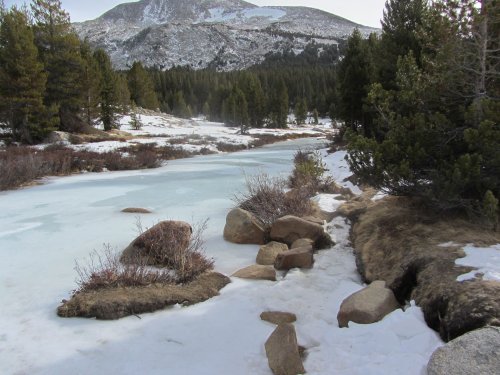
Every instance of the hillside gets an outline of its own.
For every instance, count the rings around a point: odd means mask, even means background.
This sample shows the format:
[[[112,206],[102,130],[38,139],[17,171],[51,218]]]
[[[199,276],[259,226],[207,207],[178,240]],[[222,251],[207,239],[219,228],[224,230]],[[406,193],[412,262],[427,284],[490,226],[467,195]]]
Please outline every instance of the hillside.
[[[300,52],[309,44],[314,43],[331,45],[347,38],[357,26],[364,35],[377,30],[356,24],[348,20],[320,10],[304,7],[259,7],[243,1],[233,0],[224,1],[216,0],[197,1],[165,0],[143,0],[138,2],[119,5],[94,20],[73,24],[81,39],[88,39],[93,46],[103,48],[109,53],[116,68],[123,69],[131,66],[134,61],[140,61],[147,66],[155,66],[165,69],[180,65],[199,69],[214,65],[219,70],[233,70],[246,68],[262,61],[266,53],[290,50]]]

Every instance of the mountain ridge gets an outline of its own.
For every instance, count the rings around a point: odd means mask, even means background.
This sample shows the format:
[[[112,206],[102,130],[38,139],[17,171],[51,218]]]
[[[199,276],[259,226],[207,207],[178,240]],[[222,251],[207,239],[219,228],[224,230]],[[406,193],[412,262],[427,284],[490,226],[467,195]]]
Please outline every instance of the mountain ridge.
[[[165,69],[179,65],[199,69],[214,65],[214,61],[218,62],[216,68],[220,70],[228,70],[243,69],[261,62],[268,53],[292,50],[298,53],[311,43],[330,45],[337,44],[348,37],[356,27],[365,35],[378,30],[357,24],[346,19],[315,8],[272,6],[260,7],[241,0],[143,0],[138,2],[121,4],[106,12],[97,19],[74,24],[75,29],[82,39],[86,39],[95,47],[103,48],[109,53],[116,68],[123,69],[131,66],[134,61],[140,61],[146,66],[155,66]]]

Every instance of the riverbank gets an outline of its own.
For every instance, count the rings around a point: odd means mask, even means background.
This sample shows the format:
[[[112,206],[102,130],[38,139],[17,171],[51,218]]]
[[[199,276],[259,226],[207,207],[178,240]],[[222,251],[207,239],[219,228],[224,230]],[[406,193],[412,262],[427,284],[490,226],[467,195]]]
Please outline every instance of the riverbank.
[[[329,121],[325,119],[318,125],[308,125],[297,127],[290,123],[288,129],[250,129],[248,134],[240,134],[239,128],[227,127],[220,123],[208,122],[201,118],[181,119],[162,113],[138,108],[136,114],[142,125],[138,127],[131,125],[131,115],[124,116],[119,120],[120,130],[105,132],[96,128],[88,129],[87,134],[72,134],[61,132],[54,132],[45,143],[34,147],[14,146],[0,148],[0,191],[33,185],[40,179],[47,176],[63,176],[80,173],[145,169],[156,168],[168,161],[195,156],[240,151],[291,139],[310,137],[325,137],[334,132]]]
[[[0,324],[0,369],[7,373],[62,374],[80,369],[97,374],[118,373],[179,374],[270,374],[263,343],[276,327],[259,319],[262,311],[277,310],[294,312],[297,316],[296,327],[299,343],[306,348],[305,369],[311,374],[400,374],[403,367],[407,374],[420,375],[434,349],[443,344],[437,334],[426,326],[421,310],[415,306],[394,312],[378,323],[339,329],[336,316],[342,299],[363,288],[349,239],[350,223],[339,217],[327,226],[336,243],[335,247],[319,252],[312,270],[293,270],[279,275],[278,282],[233,279],[218,297],[195,306],[175,307],[154,313],[108,322],[80,319],[61,319],[56,316],[57,302],[70,296],[76,275],[73,269],[75,260],[84,261],[93,249],[101,249],[104,242],[120,252],[136,237],[134,216],[119,212],[126,207],[146,207],[153,213],[140,217],[145,228],[161,220],[172,219],[194,222],[210,217],[205,235],[207,256],[215,259],[215,270],[228,275],[255,262],[258,246],[229,244],[222,237],[227,212],[234,204],[230,197],[245,186],[245,174],[252,175],[264,170],[271,176],[289,176],[296,149],[321,146],[323,142],[313,139],[301,139],[241,152],[175,160],[158,169],[82,175],[50,179],[44,185],[0,194],[0,287],[4,307]],[[349,172],[341,152],[324,158],[330,173],[341,181]],[[330,196],[319,198],[319,203],[331,211],[339,201]],[[355,188],[346,181],[343,186]]]

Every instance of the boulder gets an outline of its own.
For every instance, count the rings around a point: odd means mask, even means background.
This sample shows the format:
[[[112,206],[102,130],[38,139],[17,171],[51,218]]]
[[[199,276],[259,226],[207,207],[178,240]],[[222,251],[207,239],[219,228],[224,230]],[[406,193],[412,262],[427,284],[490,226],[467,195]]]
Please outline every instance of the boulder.
[[[46,139],[45,138],[44,143],[59,144],[66,144],[70,143],[70,133],[61,131],[54,131],[50,132]]]
[[[379,321],[386,315],[400,307],[392,291],[385,287],[385,281],[375,281],[367,287],[351,295],[344,300],[341,305],[337,317],[339,327],[348,327],[348,321],[363,324],[369,324]]]
[[[126,213],[132,213],[143,214],[147,214],[151,213],[151,211],[147,209],[143,208],[130,207],[122,210],[121,212]]]
[[[224,239],[231,242],[241,244],[257,244],[261,245],[266,243],[265,238],[266,231],[264,225],[253,215],[249,212],[239,208],[234,208],[228,213],[224,230]]]
[[[219,294],[220,290],[231,281],[227,276],[214,272],[210,272],[201,275],[193,281],[182,285],[172,284],[158,284],[136,287],[124,287],[108,288],[92,291],[75,293],[69,301],[64,300],[62,305],[58,307],[57,314],[61,317],[81,317],[108,320],[160,310],[175,304],[190,305],[202,302]]]
[[[182,221],[162,221],[146,231],[139,236],[133,241],[129,245],[123,252],[120,260],[124,263],[128,264],[133,263],[137,263],[162,266],[168,263],[166,257],[168,253],[185,251],[188,247],[190,242],[192,231],[190,224]]]
[[[260,319],[278,325],[288,323],[292,323],[296,321],[297,319],[295,314],[286,312],[274,311],[267,311],[262,313],[261,312]]]
[[[269,243],[260,247],[258,254],[256,258],[256,263],[260,265],[274,265],[275,260],[278,255],[283,252],[288,251],[288,246],[285,244],[273,241]]]
[[[302,238],[293,242],[290,248],[291,249],[299,248],[302,247],[306,247],[310,246],[312,248],[314,245],[314,241],[308,238]]]
[[[237,271],[231,276],[246,279],[259,280],[263,280],[276,281],[276,270],[272,266],[260,265],[252,265]]]
[[[324,219],[313,216],[305,216],[301,218],[312,223],[317,224],[323,226],[325,224],[325,220],[322,220]]]
[[[304,374],[305,372],[299,350],[295,329],[292,324],[280,324],[273,332],[265,343],[265,348],[269,366],[273,372],[274,375],[291,375]]]
[[[294,268],[313,268],[314,259],[311,245],[306,247],[297,248],[278,254],[274,264],[274,268],[278,270],[288,270]]]
[[[445,345],[437,349],[432,355],[428,364],[427,369],[428,375],[467,375],[471,374],[478,375],[487,375],[500,373],[500,328],[491,326],[469,332],[449,342]]]
[[[324,230],[323,226],[291,215],[287,215],[275,221],[272,226],[270,235],[272,240],[283,242],[289,245],[292,245],[294,241],[303,238],[309,238],[314,241],[314,247],[318,249],[331,246],[333,243],[329,235]]]

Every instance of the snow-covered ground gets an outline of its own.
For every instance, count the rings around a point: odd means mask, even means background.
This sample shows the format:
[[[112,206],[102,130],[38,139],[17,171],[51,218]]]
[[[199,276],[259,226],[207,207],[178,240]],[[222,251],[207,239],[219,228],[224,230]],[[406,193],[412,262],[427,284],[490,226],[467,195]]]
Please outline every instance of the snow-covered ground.
[[[410,374],[421,375],[432,352],[442,344],[437,334],[426,326],[421,310],[415,306],[393,312],[380,322],[369,325],[350,324],[349,328],[339,328],[336,317],[340,304],[344,298],[363,287],[355,267],[353,252],[348,239],[349,222],[339,217],[327,226],[337,243],[334,247],[316,254],[314,268],[310,270],[293,270],[280,276],[277,282],[232,279],[232,283],[222,290],[221,295],[206,302],[190,307],[174,307],[154,313],[128,317],[117,321],[58,318],[55,311],[60,300],[69,297],[76,276],[73,268],[75,259],[83,260],[94,249],[101,249],[104,242],[121,251],[136,236],[135,217],[119,212],[124,207],[146,207],[155,213],[142,216],[143,227],[149,227],[160,220],[176,219],[194,222],[210,217],[209,226],[205,233],[207,254],[215,259],[216,270],[228,274],[255,262],[258,246],[229,244],[222,239],[222,231],[233,194],[244,187],[244,173],[252,174],[264,171],[271,175],[289,175],[293,154],[297,149],[321,145],[321,140],[301,139],[236,153],[213,155],[173,161],[163,167],[154,170],[89,174],[47,180],[45,185],[0,194],[0,374],[172,374],[177,375],[200,374],[270,374],[263,343],[276,327],[260,320],[259,314],[267,309],[294,312],[299,317],[295,324],[299,343],[308,349],[304,366],[309,374]],[[325,161],[334,177],[342,179],[349,175],[342,152],[326,157]],[[334,210],[338,202],[333,195],[316,198],[324,210]]]
[[[331,121],[323,118],[319,125],[294,126],[291,122],[288,129],[269,129],[265,128],[259,129],[251,128],[248,135],[242,135],[239,128],[226,126],[222,123],[211,122],[201,118],[194,118],[190,120],[177,118],[170,115],[148,111],[148,114],[137,115],[143,126],[138,131],[130,126],[131,117],[127,115],[119,118],[120,130],[129,134],[128,139],[121,141],[117,140],[73,145],[68,146],[76,150],[84,150],[100,152],[107,152],[137,144],[155,144],[159,146],[172,145],[190,152],[199,152],[204,148],[213,153],[220,153],[216,145],[220,143],[231,145],[242,145],[247,147],[260,136],[283,136],[297,134],[307,134],[312,136],[323,137],[327,134],[332,132]]]
[[[466,257],[458,259],[454,262],[458,265],[474,267],[477,269],[465,274],[458,276],[456,281],[463,281],[473,279],[480,274],[483,280],[489,280],[500,281],[500,244],[498,244],[493,246],[485,248],[474,247],[473,245],[468,245],[463,248],[466,254]]]

